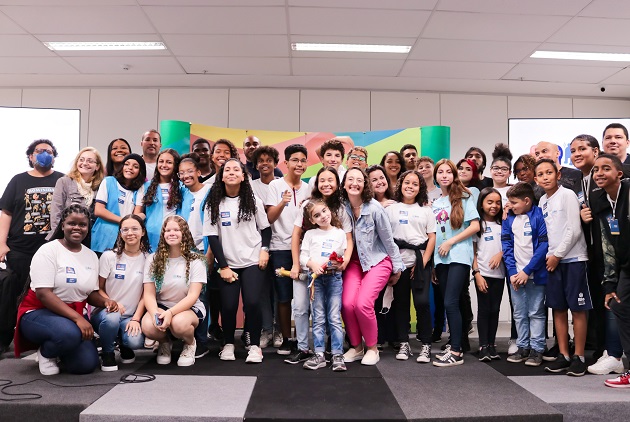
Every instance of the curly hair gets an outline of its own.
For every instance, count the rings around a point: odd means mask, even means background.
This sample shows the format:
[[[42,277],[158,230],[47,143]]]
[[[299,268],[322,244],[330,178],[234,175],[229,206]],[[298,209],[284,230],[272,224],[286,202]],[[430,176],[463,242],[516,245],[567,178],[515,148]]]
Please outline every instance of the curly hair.
[[[173,148],[168,148],[161,151],[158,155],[156,161],[159,162],[161,156],[166,153],[170,154],[173,158],[174,162],[173,169],[171,176],[167,206],[169,208],[176,208],[182,203],[182,196],[178,174],[177,170],[179,166],[180,158],[179,154]],[[144,206],[149,206],[156,202],[156,196],[160,181],[161,174],[156,170],[143,198],[142,202]]]
[[[516,166],[517,164],[521,163],[526,167],[527,167],[533,171],[535,166],[536,160],[534,157],[529,154],[525,154],[520,156],[519,156],[515,162],[514,161],[513,170],[515,174],[516,172]]]
[[[34,153],[37,146],[37,145],[42,144],[46,144],[50,146],[53,152],[53,157],[57,157],[58,155],[57,149],[55,147],[51,141],[47,139],[40,139],[34,141],[27,147],[26,154],[29,165],[32,169],[34,167],[32,161],[31,163],[30,156]]]
[[[97,191],[104,177],[104,171],[102,159],[97,149],[92,147],[85,147],[79,151],[74,160],[71,169],[67,174],[72,180],[78,181],[82,177],[78,170],[78,162],[82,154],[86,152],[90,152],[94,154],[96,158],[96,164],[98,167],[95,171],[90,182],[92,190]]]
[[[206,259],[204,255],[198,252],[195,248],[195,243],[186,220],[180,216],[174,215],[166,218],[162,226],[158,246],[152,262],[149,269],[149,275],[151,279],[155,284],[156,292],[160,292],[164,279],[164,275],[167,269],[170,246],[166,244],[164,237],[166,227],[169,222],[174,221],[178,224],[182,234],[182,238],[180,246],[180,251],[182,256],[186,262],[186,272],[185,276],[187,285],[189,285],[190,263],[195,260],[200,260],[207,265]]]
[[[52,239],[60,239],[64,238],[63,225],[68,216],[74,213],[83,215],[87,217],[88,221],[88,230],[86,233],[86,237],[89,232],[91,228],[90,226],[91,222],[91,214],[88,208],[83,205],[77,203],[73,203],[67,207],[62,211],[59,223],[56,228],[51,238]]]
[[[387,176],[384,168],[380,165],[371,165],[366,169],[366,173],[369,177],[372,172],[379,170],[382,172],[385,177],[387,185],[387,188],[384,194],[385,199],[393,199],[392,188],[390,184],[390,180]],[[371,187],[371,182],[370,185]]]
[[[434,170],[434,179],[437,179],[437,173],[441,165],[446,165],[450,168],[453,175],[453,181],[449,187],[448,187],[449,201],[451,205],[450,222],[452,228],[456,230],[460,229],[464,222],[464,218],[463,199],[471,196],[470,192],[459,179],[457,169],[455,165],[451,160],[445,159],[441,159],[436,164]]]
[[[364,178],[364,184],[363,189],[361,193],[361,197],[362,203],[368,203],[374,198],[374,194],[366,172],[362,169],[358,168],[351,168],[346,171],[343,178],[342,185],[344,187],[342,190],[342,197],[345,201],[349,201],[348,195],[345,186],[348,175],[351,171],[359,171]]]
[[[238,163],[244,176],[239,188],[239,209],[237,221],[250,221],[256,213],[256,202],[253,190],[249,180],[249,174],[241,161],[236,158],[229,158],[219,170],[214,183],[203,205],[204,210],[209,208],[211,216],[211,225],[217,225],[219,218],[219,206],[221,202],[226,196],[226,190],[223,178],[224,171],[226,164],[233,161]]]
[[[498,161],[502,161],[508,164],[508,167],[511,167],[511,161],[513,156],[507,144],[501,143],[497,143],[492,153],[493,158],[492,165],[493,165]]]
[[[151,253],[151,249],[145,224],[144,225],[144,220],[135,214],[129,214],[122,218],[119,224],[119,228],[118,235],[113,248],[112,249],[115,253],[118,259],[120,258],[124,250],[125,246],[125,242],[122,236],[120,231],[122,227],[123,222],[127,220],[132,219],[136,221],[140,224],[143,234],[140,241],[140,250],[144,255]]]
[[[419,191],[415,198],[415,201],[418,205],[423,206],[428,204],[428,199],[427,186],[425,181],[423,177],[419,171],[415,170],[409,170],[404,172],[398,180],[395,190],[394,196],[394,200],[398,202],[403,202],[402,188],[405,178],[410,175],[414,174],[418,177],[419,183]]]
[[[339,176],[337,170],[332,167],[322,167],[317,173],[315,177],[315,184],[310,196],[313,199],[320,200],[324,200],[329,208],[335,212],[341,208],[342,204],[342,195],[340,187],[340,181]],[[319,189],[319,176],[326,171],[331,172],[334,176],[337,187],[333,194],[325,198]]]
[[[280,157],[279,155],[279,151],[275,148],[271,146],[259,146],[253,153],[252,158],[252,162],[255,168],[261,155],[267,155],[272,158],[276,166],[279,162]]]
[[[303,215],[303,221],[306,225],[306,229],[310,229],[319,227],[317,225],[311,222],[312,212],[316,205],[321,205],[328,208],[331,213],[331,220],[330,224],[337,228],[342,228],[342,224],[336,213],[330,207],[324,200],[320,199],[310,199],[304,204]]]

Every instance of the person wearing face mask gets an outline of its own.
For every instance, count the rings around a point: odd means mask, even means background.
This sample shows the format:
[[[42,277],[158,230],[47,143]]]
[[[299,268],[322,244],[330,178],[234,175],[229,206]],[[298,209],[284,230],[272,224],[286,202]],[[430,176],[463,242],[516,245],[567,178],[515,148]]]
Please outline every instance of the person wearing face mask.
[[[0,261],[6,262],[8,268],[15,274],[13,294],[5,295],[0,303],[0,355],[6,350],[12,341],[17,313],[17,297],[22,292],[27,279],[32,258],[38,248],[46,242],[46,237],[51,231],[50,210],[55,184],[64,174],[53,170],[54,160],[58,153],[52,142],[46,139],[32,141],[25,152],[31,170],[14,176],[6,187],[0,202]]]

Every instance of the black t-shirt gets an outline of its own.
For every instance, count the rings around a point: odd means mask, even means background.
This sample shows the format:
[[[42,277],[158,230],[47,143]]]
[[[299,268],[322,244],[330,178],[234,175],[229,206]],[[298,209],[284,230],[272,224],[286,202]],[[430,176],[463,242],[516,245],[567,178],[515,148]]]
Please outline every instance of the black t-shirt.
[[[260,174],[258,170],[255,167],[252,162],[246,161],[246,167],[251,176],[251,180],[255,180],[260,178]],[[274,176],[277,178],[283,177],[283,174],[281,170],[276,167],[275,169],[274,167]]]
[[[11,250],[27,254],[34,254],[40,246],[46,242],[46,235],[51,232],[50,215],[50,207],[56,182],[63,174],[56,171],[45,177],[38,177],[32,176],[26,172],[15,175],[8,184],[0,201],[0,209],[12,215],[7,244]]]
[[[582,185],[583,173],[579,170],[567,167],[561,167],[559,173],[560,171],[560,178],[558,184],[564,187],[573,191],[577,194],[582,191]]]

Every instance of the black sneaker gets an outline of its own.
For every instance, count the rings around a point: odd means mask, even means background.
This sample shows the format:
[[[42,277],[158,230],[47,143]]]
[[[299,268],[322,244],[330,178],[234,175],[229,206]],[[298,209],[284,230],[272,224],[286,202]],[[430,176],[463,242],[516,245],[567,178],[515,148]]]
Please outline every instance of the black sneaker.
[[[571,360],[570,365],[567,371],[567,375],[572,376],[582,376],[586,373],[587,365],[576,355],[574,355]]]
[[[195,355],[194,357],[197,359],[201,358],[208,354],[210,351],[207,346],[206,344],[202,344],[198,342],[197,342],[196,346]]]
[[[324,351],[324,357],[327,363],[330,363],[332,361],[333,357],[333,356],[332,352],[328,351]]]
[[[441,330],[437,331],[434,331],[432,334],[431,341],[434,343],[440,343],[442,340],[441,336],[442,336]]]
[[[487,346],[482,346],[479,351],[479,361],[484,361],[488,362],[492,360],[492,359],[489,352],[489,347]]]
[[[494,345],[489,345],[488,348],[488,352],[492,360],[501,360],[501,358],[499,354],[496,350],[496,346]]]
[[[517,363],[523,362],[527,360],[530,354],[530,349],[525,349],[521,347],[519,347],[516,353],[509,355],[507,359],[508,362]]]
[[[550,349],[544,351],[546,352],[543,352],[543,360],[546,361],[552,362],[556,360],[560,353],[558,344],[557,343]]]
[[[114,352],[103,352],[102,357],[101,370],[105,372],[117,371],[118,367],[116,361]]]
[[[571,365],[571,361],[567,360],[563,354],[559,354],[555,361],[552,362],[545,366],[545,371],[555,373],[559,373],[568,370]]]
[[[249,332],[245,331],[244,330],[241,336],[241,340],[244,346],[245,350],[249,350],[251,345],[251,336]]]
[[[449,351],[451,347],[450,340],[449,341],[441,346],[441,350],[443,351],[447,351],[447,348]]]
[[[286,363],[293,364],[297,364],[301,362],[303,362],[309,359],[313,356],[313,352],[309,350],[305,351],[298,351],[289,356],[288,358],[283,361]]]
[[[136,359],[135,353],[133,350],[127,347],[122,346],[121,345],[120,350],[121,363],[126,364],[130,364],[135,362],[135,357]]]
[[[436,356],[436,359],[431,363],[435,366],[440,367],[448,367],[452,366],[461,365],[464,363],[463,357],[463,353],[458,356],[454,354],[450,351],[444,353],[446,354]]]
[[[533,349],[531,349],[529,356],[525,362],[526,367],[527,366],[532,366],[536,367],[541,365],[543,360],[542,359],[542,353],[539,352]]]
[[[209,329],[208,338],[212,340],[222,343],[224,339],[224,335],[221,326],[217,325],[211,325]]]
[[[283,338],[283,340],[282,344],[277,350],[277,354],[287,356],[291,354],[291,345],[288,339],[287,338]]]

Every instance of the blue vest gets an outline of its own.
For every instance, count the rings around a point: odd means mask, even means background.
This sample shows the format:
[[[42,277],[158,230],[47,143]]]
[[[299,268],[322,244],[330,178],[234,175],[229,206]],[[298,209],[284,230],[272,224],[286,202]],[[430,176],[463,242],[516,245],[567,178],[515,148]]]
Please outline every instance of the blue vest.
[[[92,228],[91,249],[96,252],[102,252],[113,247],[117,238],[119,228],[119,224],[107,221],[99,217],[94,224]],[[104,180],[108,194],[108,199],[105,208],[109,211],[120,217],[120,212],[118,200],[119,198],[119,189],[117,180],[112,176],[107,176]],[[133,191],[133,198],[135,204],[137,191]]]
[[[164,218],[164,211],[165,203],[160,191],[155,196],[153,203],[145,207],[145,212],[146,218],[145,223],[149,241],[152,251],[156,251],[158,245]],[[180,191],[182,194],[182,202],[176,210],[176,215],[182,216],[184,219],[188,220],[192,203],[194,199],[189,190],[188,191],[180,181]],[[151,182],[149,181],[144,184],[144,190],[146,193]]]

